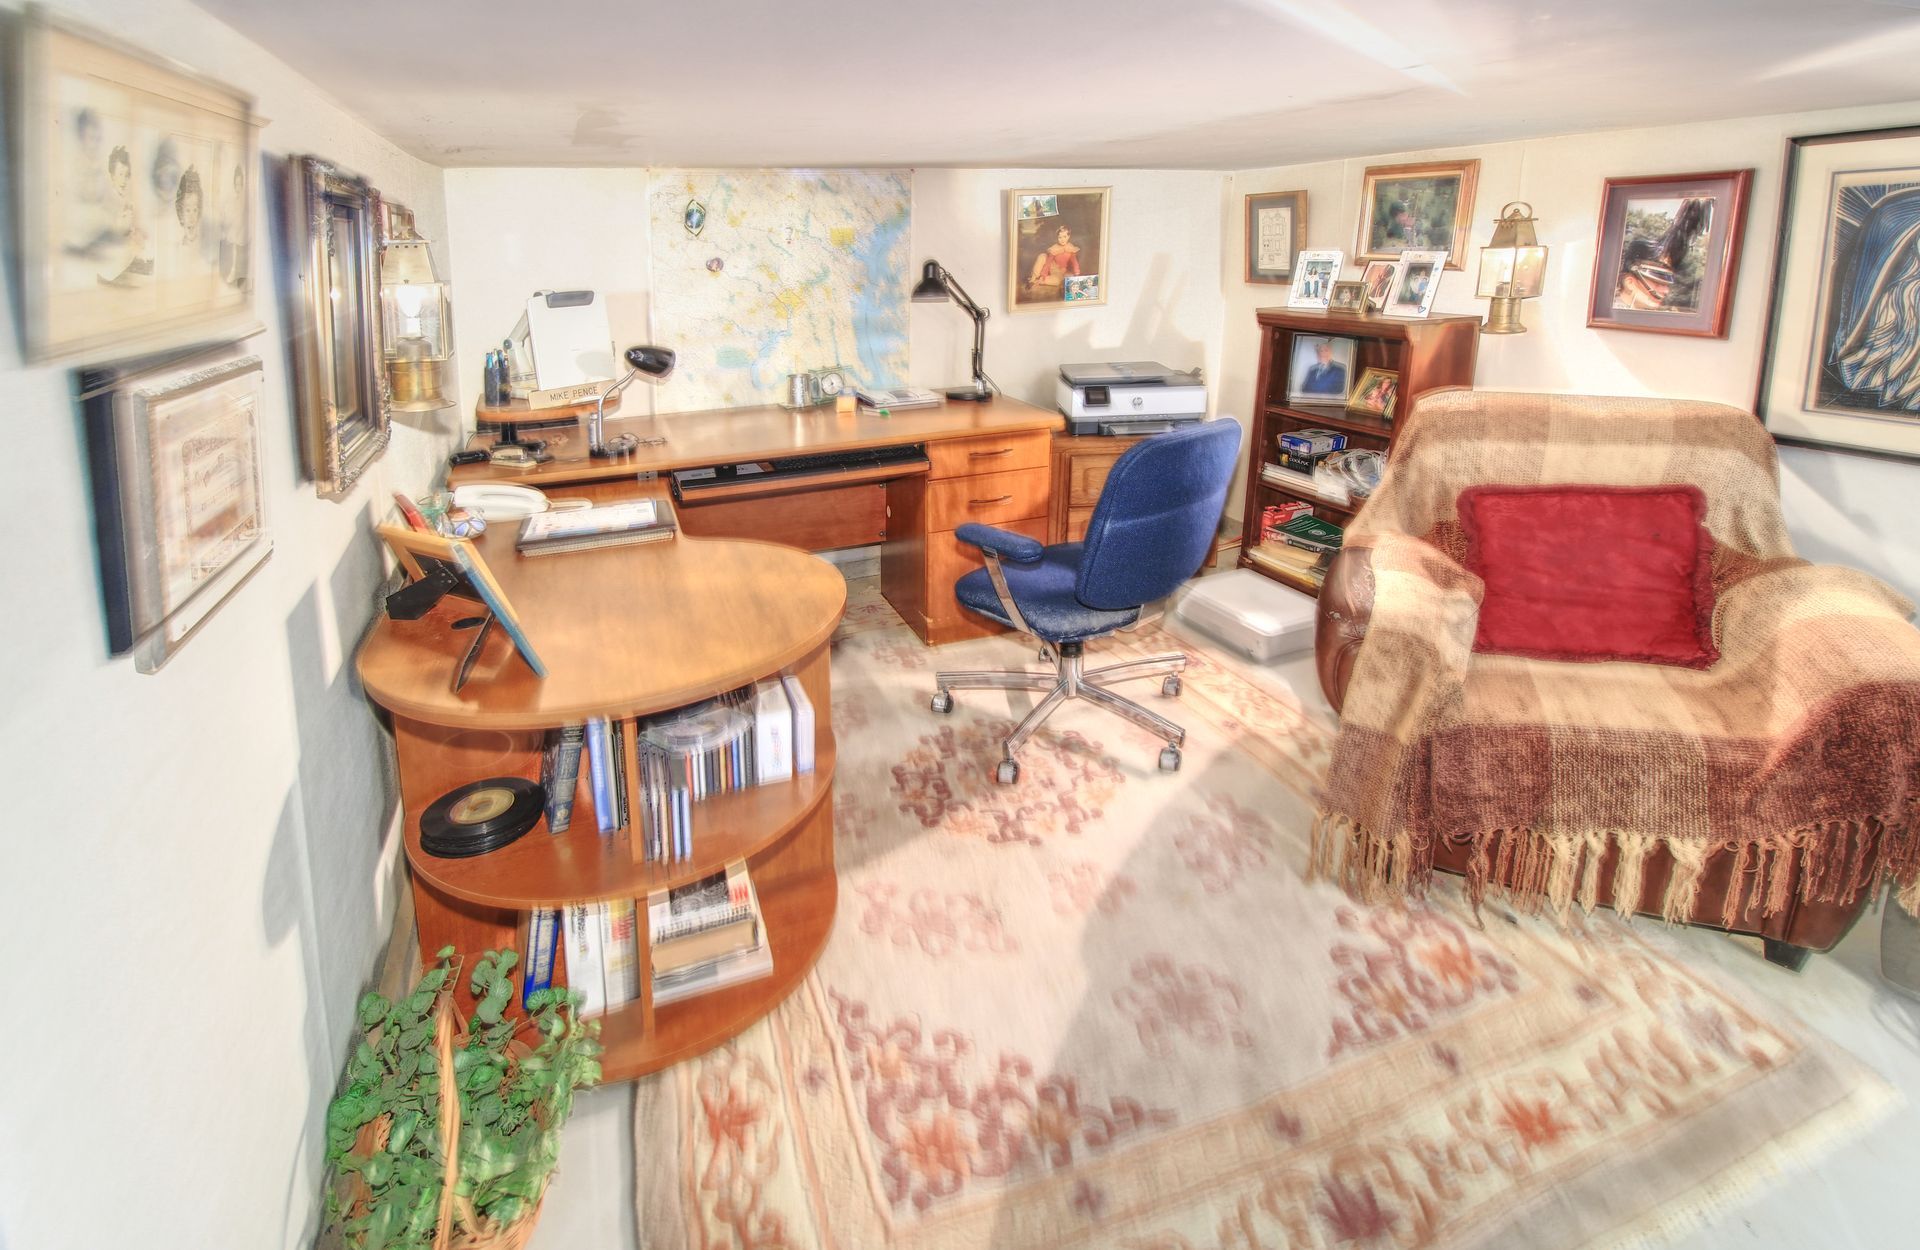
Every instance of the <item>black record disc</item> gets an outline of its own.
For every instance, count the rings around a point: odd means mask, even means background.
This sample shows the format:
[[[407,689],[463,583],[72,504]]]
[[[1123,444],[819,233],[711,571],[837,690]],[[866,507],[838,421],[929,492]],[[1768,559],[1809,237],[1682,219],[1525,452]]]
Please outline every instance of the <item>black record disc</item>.
[[[421,816],[421,848],[429,854],[445,858],[461,858],[479,855],[510,844],[530,830],[544,812],[546,794],[543,786],[522,777],[489,778],[460,787],[436,800]]]

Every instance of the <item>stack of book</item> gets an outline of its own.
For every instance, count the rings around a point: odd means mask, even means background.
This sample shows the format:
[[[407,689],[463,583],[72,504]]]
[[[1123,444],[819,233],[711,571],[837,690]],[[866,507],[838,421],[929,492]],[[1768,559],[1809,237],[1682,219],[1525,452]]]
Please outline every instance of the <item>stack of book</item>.
[[[515,547],[522,555],[535,556],[671,539],[676,528],[670,510],[660,509],[653,499],[639,499],[581,509],[548,511],[524,518]]]
[[[647,903],[653,996],[657,1007],[772,974],[773,963],[756,894],[743,861],[734,860],[721,871],[691,885],[650,893]]]
[[[1315,517],[1310,510],[1294,514],[1276,524],[1269,524],[1269,515],[1263,512],[1262,542],[1248,552],[1248,559],[1261,567],[1277,573],[1287,580],[1307,583],[1316,589],[1324,583],[1325,571],[1332,554],[1341,548],[1344,533],[1340,527]]]

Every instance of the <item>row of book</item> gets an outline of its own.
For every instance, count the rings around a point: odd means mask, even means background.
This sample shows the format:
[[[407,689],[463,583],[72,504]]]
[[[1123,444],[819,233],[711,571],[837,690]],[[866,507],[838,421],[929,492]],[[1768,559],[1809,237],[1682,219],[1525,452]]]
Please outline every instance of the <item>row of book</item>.
[[[647,895],[644,917],[648,928],[648,967],[642,969],[637,927],[642,915],[635,901],[623,899],[536,910],[530,914],[522,998],[559,982],[581,994],[580,1017],[595,1018],[638,1001],[643,973],[651,978],[656,1008],[772,974],[773,964],[760,906],[744,861],[736,860],[700,881]]]
[[[1316,516],[1311,505],[1300,500],[1263,507],[1261,522],[1261,541],[1247,554],[1250,560],[1291,580],[1304,582],[1316,588],[1323,584],[1327,565],[1342,545],[1344,532],[1341,527]]]
[[[590,794],[599,833],[611,837],[627,831],[638,840],[645,861],[683,862],[693,856],[694,804],[703,799],[815,771],[815,711],[802,684],[792,676],[779,674],[668,714],[634,720],[597,719],[551,731],[543,754],[540,780],[547,791],[547,826],[552,835],[569,830],[580,793]],[[627,761],[629,737],[633,739],[634,770],[631,789]]]

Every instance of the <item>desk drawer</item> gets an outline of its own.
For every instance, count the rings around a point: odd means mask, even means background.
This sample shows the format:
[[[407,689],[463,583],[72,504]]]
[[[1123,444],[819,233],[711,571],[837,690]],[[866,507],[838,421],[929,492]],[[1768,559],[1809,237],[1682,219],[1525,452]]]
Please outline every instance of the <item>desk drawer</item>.
[[[995,525],[1046,515],[1048,510],[1049,472],[1045,466],[1011,472],[979,474],[927,483],[927,532],[950,531],[969,521]]]
[[[930,441],[926,446],[931,466],[929,478],[939,479],[986,473],[999,473],[1047,466],[1049,456],[1050,434],[1042,430],[1012,432],[1000,435]]]
[[[954,585],[964,575],[984,566],[984,558],[977,547],[959,540],[950,532],[929,534],[927,544],[927,576],[929,593],[928,620],[945,626],[967,620],[985,625],[983,619],[960,607],[954,595]],[[1045,543],[1048,521],[1043,517],[1004,523],[999,527]],[[984,627],[979,633],[993,632]]]

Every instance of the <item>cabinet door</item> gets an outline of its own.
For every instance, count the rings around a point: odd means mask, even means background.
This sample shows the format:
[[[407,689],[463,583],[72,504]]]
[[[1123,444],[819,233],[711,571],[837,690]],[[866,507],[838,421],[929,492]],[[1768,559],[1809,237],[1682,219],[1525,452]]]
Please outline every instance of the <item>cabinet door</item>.
[[[1096,504],[1113,465],[1124,448],[1117,448],[1111,452],[1076,452],[1069,458],[1066,470],[1066,486],[1068,508],[1091,508]]]

